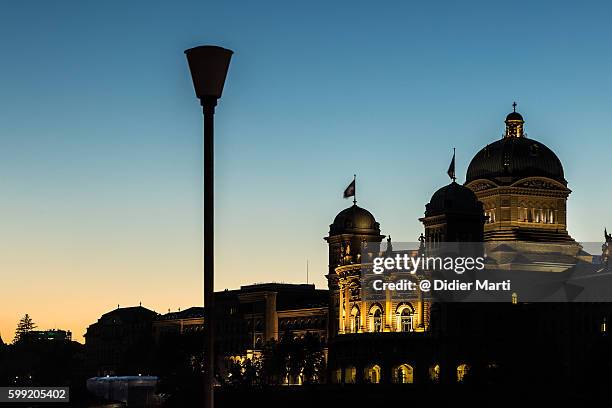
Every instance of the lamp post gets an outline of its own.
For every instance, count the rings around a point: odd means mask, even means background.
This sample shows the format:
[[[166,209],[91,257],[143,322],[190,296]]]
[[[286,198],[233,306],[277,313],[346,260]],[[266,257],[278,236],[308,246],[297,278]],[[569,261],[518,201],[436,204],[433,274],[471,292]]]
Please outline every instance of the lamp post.
[[[218,99],[221,97],[230,61],[233,51],[215,46],[199,46],[185,51],[195,90],[196,96],[200,99],[204,117],[204,307],[204,330],[205,338],[204,351],[205,363],[204,388],[205,408],[214,408],[213,382],[214,374],[214,295],[214,161],[213,141],[214,137],[214,114]]]

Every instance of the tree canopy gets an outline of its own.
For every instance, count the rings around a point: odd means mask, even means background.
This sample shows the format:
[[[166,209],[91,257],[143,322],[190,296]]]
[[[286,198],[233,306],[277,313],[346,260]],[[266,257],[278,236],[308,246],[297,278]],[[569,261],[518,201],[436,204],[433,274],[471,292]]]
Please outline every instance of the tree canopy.
[[[37,326],[33,321],[29,314],[25,314],[20,320],[15,331],[15,337],[13,343],[17,343],[25,339],[29,333],[33,331]]]

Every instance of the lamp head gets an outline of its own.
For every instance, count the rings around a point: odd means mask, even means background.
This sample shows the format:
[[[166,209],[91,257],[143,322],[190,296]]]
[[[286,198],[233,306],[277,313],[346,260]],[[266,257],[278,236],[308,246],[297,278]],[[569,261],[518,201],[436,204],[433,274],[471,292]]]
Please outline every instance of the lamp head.
[[[230,61],[233,51],[217,46],[198,46],[185,51],[195,90],[196,96],[201,100],[213,98],[218,99],[221,97]]]

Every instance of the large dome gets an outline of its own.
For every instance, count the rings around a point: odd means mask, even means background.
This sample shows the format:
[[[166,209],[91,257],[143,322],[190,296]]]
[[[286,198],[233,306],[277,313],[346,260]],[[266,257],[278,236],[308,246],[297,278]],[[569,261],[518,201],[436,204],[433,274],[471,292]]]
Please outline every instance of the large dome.
[[[483,148],[475,155],[468,167],[466,178],[466,183],[479,179],[488,179],[500,184],[509,184],[525,177],[541,176],[553,179],[565,184],[564,172],[561,162],[554,152],[542,143],[524,137],[506,137]]]
[[[354,205],[341,211],[335,218],[333,222],[330,226],[330,235],[337,235],[345,233],[356,234],[371,234],[380,235],[380,228],[379,224],[374,217],[369,211],[354,204]]]

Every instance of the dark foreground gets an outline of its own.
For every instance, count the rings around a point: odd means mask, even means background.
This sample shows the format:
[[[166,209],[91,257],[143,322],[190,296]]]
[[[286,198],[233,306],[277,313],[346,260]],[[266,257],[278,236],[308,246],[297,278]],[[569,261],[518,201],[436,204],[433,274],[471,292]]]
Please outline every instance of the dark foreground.
[[[215,408],[230,408],[242,406],[264,407],[313,408],[336,407],[342,406],[355,407],[407,406],[407,404],[423,404],[428,407],[556,407],[612,407],[612,387],[600,387],[582,390],[571,387],[533,384],[529,387],[515,387],[459,384],[453,385],[404,385],[382,384],[362,384],[355,385],[274,386],[257,388],[217,388],[215,394]],[[126,407],[133,408],[142,407],[155,408],[164,407],[199,408],[203,407],[202,396],[194,397],[183,395],[170,399],[165,405],[139,403],[135,401],[127,405],[89,398],[65,404],[44,404],[36,405],[16,404],[12,406],[31,407],[117,408]]]
[[[537,407],[563,407],[567,406],[578,407],[586,406],[595,407],[612,407],[612,388],[587,392],[551,386],[534,386],[527,389],[516,389],[507,387],[460,385],[443,386],[387,385],[374,385],[307,386],[266,388],[246,390],[230,389],[218,390],[215,395],[215,408],[227,408],[240,406],[275,407],[286,407],[295,408],[304,407],[313,408],[347,406],[360,407],[401,406],[418,403],[427,404],[426,407]]]

